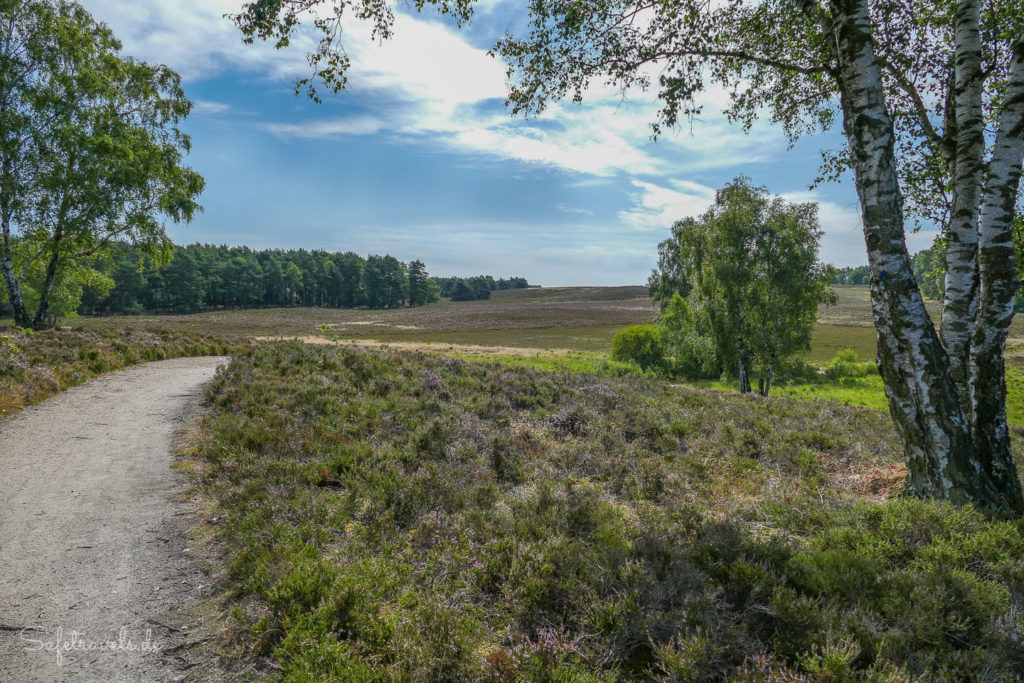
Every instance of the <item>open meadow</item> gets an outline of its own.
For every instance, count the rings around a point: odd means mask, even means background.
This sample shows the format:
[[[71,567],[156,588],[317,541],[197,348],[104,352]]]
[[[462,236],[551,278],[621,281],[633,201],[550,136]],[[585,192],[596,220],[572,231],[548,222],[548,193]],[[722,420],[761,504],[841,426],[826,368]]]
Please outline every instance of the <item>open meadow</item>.
[[[134,316],[82,317],[71,323],[86,330],[159,329],[184,334],[206,334],[232,339],[299,339],[319,343],[332,341],[374,345],[388,344],[395,348],[441,352],[470,359],[484,358],[549,370],[596,371],[608,370],[608,353],[613,335],[629,325],[652,322],[657,314],[644,287],[608,287],[538,288],[495,292],[490,300],[466,302],[443,301],[427,307],[382,311],[297,308],[228,310],[180,316]],[[861,361],[874,361],[876,344],[867,286],[836,286],[837,304],[821,307],[810,351],[801,357],[814,365],[823,366],[843,349],[853,349]],[[873,375],[828,381],[780,381],[774,393],[809,400],[821,398],[885,411],[887,407],[880,377]],[[1007,353],[1010,422],[1024,425],[1024,322],[1013,323]],[[697,386],[731,390],[729,382],[697,382]],[[928,306],[937,322],[939,303],[930,301]]]

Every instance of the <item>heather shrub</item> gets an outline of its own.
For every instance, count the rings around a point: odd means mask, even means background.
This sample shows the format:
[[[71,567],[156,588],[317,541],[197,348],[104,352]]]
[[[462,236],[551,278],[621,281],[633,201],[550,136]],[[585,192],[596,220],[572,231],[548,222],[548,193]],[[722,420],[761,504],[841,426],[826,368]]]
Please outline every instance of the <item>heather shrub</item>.
[[[498,364],[458,364],[430,355],[278,343],[259,346],[238,355],[209,391],[216,411],[206,420],[210,438],[198,448],[200,482],[225,516],[215,527],[228,559],[234,598],[254,611],[247,639],[290,679],[562,681],[665,680],[964,680],[983,672],[995,681],[1024,676],[1020,605],[1024,595],[1024,544],[1018,524],[990,521],[972,509],[879,494],[878,481],[898,491],[900,449],[884,414],[821,403],[745,400],[739,396],[681,388],[647,378],[548,373]]]

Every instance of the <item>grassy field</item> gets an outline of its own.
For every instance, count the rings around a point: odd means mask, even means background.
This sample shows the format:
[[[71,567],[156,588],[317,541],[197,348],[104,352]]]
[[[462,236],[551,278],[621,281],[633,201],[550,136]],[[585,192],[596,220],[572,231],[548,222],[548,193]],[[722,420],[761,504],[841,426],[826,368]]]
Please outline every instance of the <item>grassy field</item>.
[[[332,334],[344,339],[480,345],[525,348],[607,351],[612,337],[622,327],[652,320],[656,314],[643,287],[591,288],[578,287],[499,291],[489,301],[459,302],[444,301],[427,307],[380,311],[294,308],[212,312],[186,316],[93,317],[77,319],[72,324],[89,329],[113,329],[158,327],[181,332],[200,332],[224,336],[303,336],[319,334],[320,325],[330,325]]]
[[[575,287],[571,288],[543,288],[494,292],[492,300],[471,302],[444,301],[429,307],[380,311],[295,308],[218,311],[185,316],[129,316],[77,318],[70,323],[76,327],[99,330],[161,328],[181,332],[197,332],[228,337],[308,336],[320,334],[320,325],[330,326],[330,335],[341,339],[607,352],[615,332],[628,325],[651,322],[658,313],[648,299],[645,287]],[[838,304],[821,308],[809,360],[827,362],[841,348],[853,348],[864,361],[874,359],[875,341],[867,288],[858,286],[837,286]],[[1017,327],[1014,336],[1024,336],[1024,327]],[[929,306],[937,312],[937,303]]]
[[[986,671],[986,680],[1011,680],[1024,674],[1024,632],[1016,607],[1024,598],[1024,541],[1016,524],[987,521],[971,510],[894,497],[902,480],[901,452],[885,413],[777,398],[765,400],[676,386],[645,378],[545,372],[415,352],[284,342],[257,346],[239,354],[211,389],[207,432],[185,461],[210,501],[215,536],[229,566],[236,651],[259,653],[283,680],[608,681],[626,680],[849,681],[966,680]]]
[[[486,359],[550,370],[609,372],[607,356],[613,334],[629,325],[653,321],[657,313],[643,287],[577,287],[500,291],[489,301],[456,303],[445,301],[425,308],[382,311],[316,309],[266,309],[212,312],[187,316],[156,316],[81,318],[72,323],[87,330],[165,329],[184,334],[200,333],[232,338],[334,340],[370,345],[390,344],[398,348],[434,351],[473,360]],[[875,338],[867,286],[837,286],[838,303],[821,308],[810,351],[803,359],[822,366],[843,349],[853,349],[863,362],[875,358]],[[878,376],[829,382],[777,384],[775,393],[805,400],[822,399],[883,410],[888,406]],[[1008,409],[1012,423],[1024,426],[1024,322],[1014,322],[1006,363],[1010,390]],[[702,382],[695,385],[728,390],[732,385],[719,382]],[[938,319],[939,302],[926,302],[934,318]]]

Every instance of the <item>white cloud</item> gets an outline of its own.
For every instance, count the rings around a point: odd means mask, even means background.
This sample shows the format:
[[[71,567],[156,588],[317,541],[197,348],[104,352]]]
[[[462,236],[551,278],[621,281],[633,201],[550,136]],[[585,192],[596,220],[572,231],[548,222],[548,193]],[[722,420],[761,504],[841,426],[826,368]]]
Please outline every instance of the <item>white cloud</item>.
[[[634,180],[633,185],[640,191],[633,194],[634,208],[619,213],[619,219],[623,224],[635,230],[644,231],[659,231],[667,233],[672,224],[681,219],[702,214],[715,201],[715,189],[691,181],[677,180],[670,181],[672,188],[648,182]]]
[[[306,74],[309,68],[304,58],[304,49],[311,43],[300,35],[292,49],[279,51],[266,44],[244,46],[240,32],[225,15],[238,12],[243,0],[83,0],[83,6],[99,20],[106,22],[123,43],[126,53],[148,61],[166,64],[180,73],[187,81],[212,77],[231,69],[260,73],[274,79],[292,79]]]
[[[193,104],[193,113],[215,115],[230,112],[231,106],[225,103],[205,100],[196,100]]]
[[[612,86],[596,85],[589,93],[586,106],[555,103],[535,122],[510,119],[505,112],[485,114],[480,109],[494,109],[506,96],[505,67],[451,26],[399,9],[395,14],[395,37],[386,41],[373,40],[367,26],[354,19],[345,21],[343,43],[352,63],[349,78],[350,94],[341,97],[365,97],[375,102],[382,126],[364,120],[353,125],[326,118],[315,124],[277,121],[263,127],[274,135],[330,138],[342,135],[372,135],[385,131],[419,143],[444,145],[460,150],[564,168],[574,172],[600,176],[667,173],[674,167],[664,157],[665,152],[685,155],[687,169],[721,167],[763,159],[779,147],[777,132],[761,130],[747,137],[717,114],[725,94],[714,90],[707,92],[708,116],[693,128],[667,133],[656,148],[649,143],[650,125],[656,115],[656,101],[651,93],[635,93],[626,101]],[[243,0],[85,0],[86,8],[111,25],[130,54],[171,65],[188,80],[201,80],[235,70],[285,82],[311,73],[304,56],[314,42],[307,32],[297,36],[290,48],[278,51],[268,44],[243,45],[240,32],[225,15],[239,11]],[[522,11],[501,0],[489,0],[479,11]]]
[[[855,204],[843,206],[821,198],[817,191],[800,191],[781,194],[782,198],[789,202],[796,203],[816,202],[818,206],[819,221],[824,234],[821,245],[820,260],[825,263],[829,263],[839,267],[861,265],[866,262],[866,250],[859,207]]]
[[[374,116],[357,116],[345,118],[316,120],[305,123],[281,123],[265,124],[265,130],[281,137],[292,137],[306,139],[330,138],[353,135],[370,135],[380,132],[385,126],[384,122]]]
[[[593,211],[586,209],[568,206],[564,204],[556,204],[555,206],[556,210],[562,213],[571,214],[594,215]]]

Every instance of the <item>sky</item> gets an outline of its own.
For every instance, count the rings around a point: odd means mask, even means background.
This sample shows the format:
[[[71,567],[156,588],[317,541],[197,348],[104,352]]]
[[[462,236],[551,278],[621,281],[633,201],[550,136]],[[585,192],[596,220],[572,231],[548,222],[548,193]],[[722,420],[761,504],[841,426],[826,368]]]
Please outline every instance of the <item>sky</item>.
[[[677,219],[702,213],[713,201],[715,189],[741,174],[791,201],[817,201],[823,230],[821,260],[839,266],[862,265],[866,259],[852,178],[808,190],[818,171],[821,148],[836,148],[843,142],[836,132],[803,139],[790,150],[780,129],[761,121],[747,134],[721,116],[724,93],[709,91],[701,118],[652,142],[650,125],[657,111],[651,94],[596,90],[583,104],[557,103],[536,119],[512,118],[505,108],[506,67],[486,52],[505,31],[523,26],[523,3],[517,0],[481,0],[470,25],[460,29],[429,12],[421,14],[399,3],[393,39],[378,44],[358,25],[346,27],[344,46],[352,62],[347,90],[318,104],[294,92],[295,81],[310,74],[302,37],[286,50],[243,45],[240,32],[224,15],[240,8],[240,0],[80,0],[95,18],[108,24],[132,57],[168,65],[182,75],[186,94],[196,104],[184,127],[194,142],[187,162],[205,177],[204,210],[190,225],[168,225],[168,233],[179,244],[198,242],[266,248],[298,248],[390,254],[404,261],[422,259],[432,275],[523,276],[542,286],[643,284],[657,261],[657,248]],[[924,232],[907,236],[911,252],[930,246],[933,235]]]

